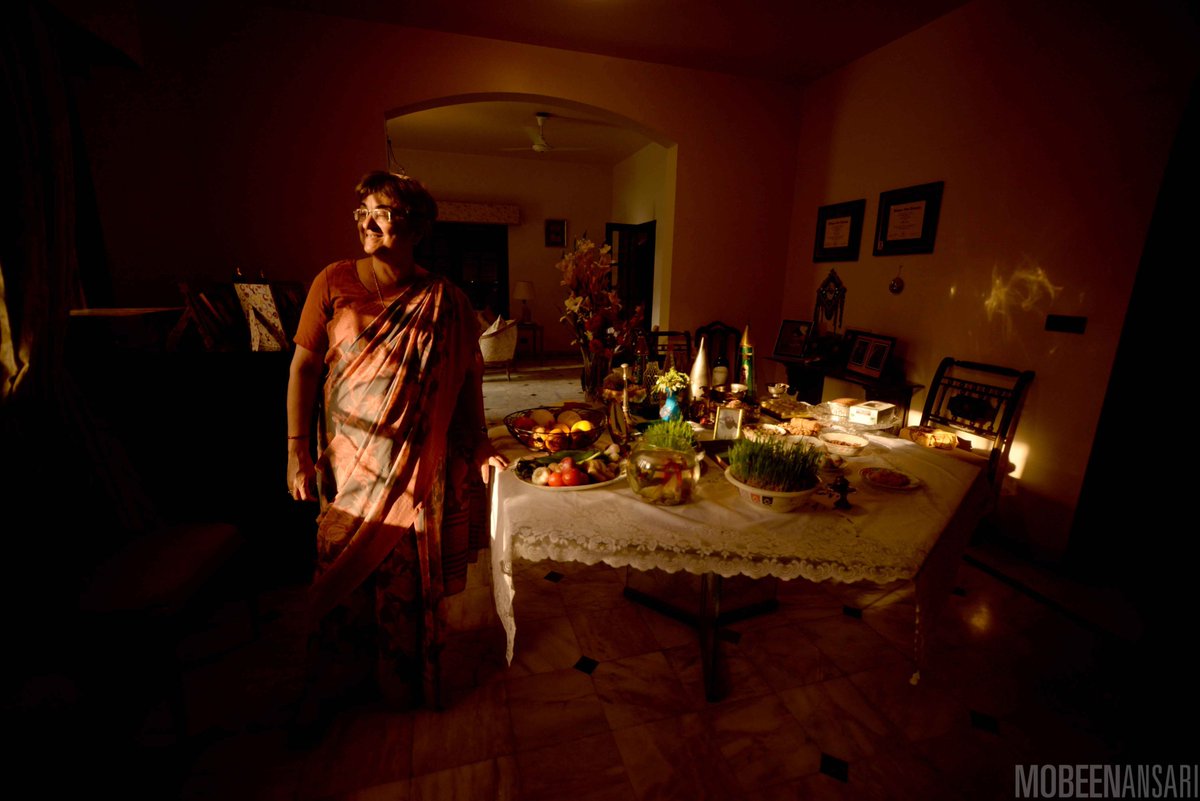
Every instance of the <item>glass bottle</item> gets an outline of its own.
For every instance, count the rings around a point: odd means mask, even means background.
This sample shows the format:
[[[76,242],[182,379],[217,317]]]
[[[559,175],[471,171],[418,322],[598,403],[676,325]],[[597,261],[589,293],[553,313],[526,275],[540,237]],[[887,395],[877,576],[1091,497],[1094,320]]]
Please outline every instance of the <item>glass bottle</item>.
[[[647,341],[644,335],[639,333],[635,347],[635,357],[633,369],[632,383],[643,386],[645,385],[645,377],[648,359],[649,359],[649,349]]]
[[[749,340],[749,326],[747,325],[744,331],[740,347],[740,380],[746,387],[745,398],[746,402],[754,402],[756,395],[754,367],[754,349]]]

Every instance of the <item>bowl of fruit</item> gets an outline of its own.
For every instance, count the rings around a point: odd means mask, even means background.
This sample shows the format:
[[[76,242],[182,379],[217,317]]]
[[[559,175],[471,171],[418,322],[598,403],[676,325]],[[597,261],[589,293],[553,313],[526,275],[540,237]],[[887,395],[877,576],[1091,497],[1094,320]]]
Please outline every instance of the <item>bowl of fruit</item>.
[[[587,406],[566,405],[558,407],[540,407],[512,412],[504,418],[504,423],[511,435],[527,448],[537,451],[555,452],[567,449],[583,449],[592,446],[604,431],[607,421],[606,415],[603,411]]]

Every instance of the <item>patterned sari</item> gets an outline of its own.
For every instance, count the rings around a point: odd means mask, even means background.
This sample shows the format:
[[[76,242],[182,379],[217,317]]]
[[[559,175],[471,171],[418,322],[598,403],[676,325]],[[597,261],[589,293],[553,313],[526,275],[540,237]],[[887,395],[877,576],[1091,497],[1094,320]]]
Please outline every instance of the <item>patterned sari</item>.
[[[472,506],[481,522],[484,494],[469,456],[479,434],[472,407],[479,389],[469,380],[478,352],[476,319],[463,293],[441,277],[423,275],[365,324],[361,308],[335,312],[330,320],[321,455],[316,464],[322,509],[318,522],[318,565],[309,598],[311,619],[319,622],[315,644],[331,662],[370,662],[385,699],[401,706],[438,702],[438,657],[441,647],[441,600],[448,591],[457,591],[464,582]]]

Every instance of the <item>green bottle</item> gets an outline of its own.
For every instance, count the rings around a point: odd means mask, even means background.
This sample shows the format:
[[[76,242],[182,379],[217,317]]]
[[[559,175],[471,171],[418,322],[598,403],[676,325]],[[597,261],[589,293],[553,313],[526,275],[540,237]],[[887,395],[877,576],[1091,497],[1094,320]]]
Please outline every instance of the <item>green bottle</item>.
[[[749,326],[746,325],[740,345],[740,382],[747,387],[745,397],[746,402],[754,402],[756,395],[754,364],[754,350],[749,340]]]

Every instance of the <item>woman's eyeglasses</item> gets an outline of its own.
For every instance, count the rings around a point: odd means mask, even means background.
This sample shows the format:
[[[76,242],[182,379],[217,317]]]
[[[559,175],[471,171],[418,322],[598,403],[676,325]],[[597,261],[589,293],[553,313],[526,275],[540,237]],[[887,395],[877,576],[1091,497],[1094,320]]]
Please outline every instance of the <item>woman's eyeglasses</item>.
[[[374,209],[368,209],[363,206],[354,210],[353,214],[355,221],[361,223],[369,216],[373,217],[377,223],[391,223],[394,215],[402,219],[405,217],[404,213],[400,211],[395,211],[385,207],[378,207]]]

